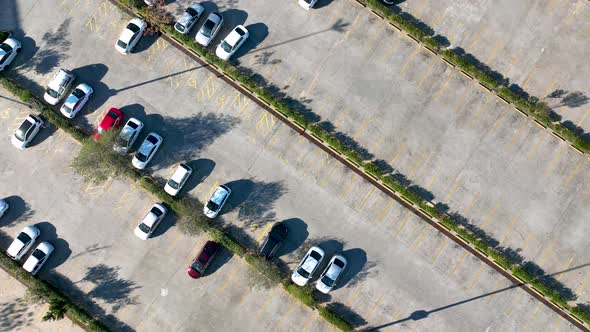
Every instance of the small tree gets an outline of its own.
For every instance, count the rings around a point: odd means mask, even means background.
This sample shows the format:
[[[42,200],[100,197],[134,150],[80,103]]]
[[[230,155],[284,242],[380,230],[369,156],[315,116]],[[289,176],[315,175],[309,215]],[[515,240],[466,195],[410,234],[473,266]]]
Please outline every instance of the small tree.
[[[67,310],[67,304],[64,300],[53,297],[49,301],[49,307],[47,313],[43,316],[42,320],[47,321],[51,320],[52,321],[63,319]]]

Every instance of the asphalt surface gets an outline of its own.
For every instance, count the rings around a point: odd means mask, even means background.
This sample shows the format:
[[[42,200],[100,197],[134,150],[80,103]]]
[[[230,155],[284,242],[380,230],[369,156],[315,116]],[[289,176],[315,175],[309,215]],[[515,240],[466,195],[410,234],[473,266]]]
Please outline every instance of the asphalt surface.
[[[320,244],[329,254],[343,251],[351,264],[340,285],[327,300],[344,304],[369,322],[365,326],[430,330],[472,331],[491,327],[509,330],[525,325],[536,328],[556,323],[559,330],[570,330],[569,325],[518,289],[509,288],[506,280],[452,244],[417,218],[308,143],[162,40],[144,38],[135,53],[125,57],[114,52],[112,45],[126,21],[107,1],[88,7],[83,1],[47,2],[17,1],[20,26],[27,27],[25,40],[30,46],[14,67],[24,83],[39,92],[58,65],[75,71],[80,81],[89,82],[95,89],[95,98],[76,121],[90,129],[108,107],[115,106],[145,122],[148,130],[159,132],[164,138],[164,145],[150,167],[154,173],[166,178],[178,162],[191,161],[201,173],[188,188],[189,194],[204,200],[218,183],[227,183],[234,192],[219,222],[235,226],[243,238],[260,239],[273,220],[288,222],[292,235],[282,260],[292,268],[310,244]],[[1,195],[19,195],[39,213],[34,219],[51,221],[72,252],[68,257],[88,257],[77,266],[68,258],[53,269],[57,272],[68,267],[67,279],[87,285],[82,290],[97,302],[93,309],[136,329],[194,329],[194,321],[210,324],[202,328],[236,330],[245,327],[266,330],[320,330],[326,327],[316,314],[308,313],[279,291],[257,289],[248,293],[248,277],[243,275],[238,259],[228,259],[201,284],[190,281],[184,275],[185,262],[205,239],[185,239],[172,226],[152,241],[135,243],[131,229],[153,201],[124,181],[115,181],[100,188],[91,205],[84,204],[84,184],[65,170],[74,148],[56,148],[50,142],[59,134],[54,134],[32,150],[31,155],[45,148],[63,160],[24,168],[25,154],[18,154],[6,143],[1,151],[11,158],[2,158],[2,164],[14,180],[18,173],[35,178],[47,189],[34,193],[16,184],[2,190]],[[9,132],[19,113],[10,110],[4,124]],[[44,200],[49,189],[52,197],[68,197],[72,204]],[[72,221],[54,216],[71,216],[72,205],[80,209]],[[114,277],[98,278],[87,272],[103,272]],[[132,212],[109,211],[117,204]],[[62,178],[52,176],[55,169],[66,171]],[[21,225],[6,228],[8,234],[16,233]],[[104,220],[109,220],[113,228],[104,230]],[[536,319],[529,321],[526,314],[534,311]],[[4,100],[13,110],[22,107]],[[63,287],[72,286],[65,279]]]

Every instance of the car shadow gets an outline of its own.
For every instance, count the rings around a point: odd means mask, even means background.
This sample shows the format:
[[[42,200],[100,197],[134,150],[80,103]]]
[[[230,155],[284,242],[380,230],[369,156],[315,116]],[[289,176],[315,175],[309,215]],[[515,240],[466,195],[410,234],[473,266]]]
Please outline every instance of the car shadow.
[[[283,244],[277,251],[275,257],[279,257],[285,255],[287,255],[295,251],[297,248],[301,247],[309,235],[308,228],[307,224],[302,220],[298,218],[292,218],[281,221],[287,228],[288,232],[287,236]]]
[[[147,50],[148,49],[156,42],[159,37],[160,39],[160,34],[158,33],[153,33],[155,34],[144,35],[146,34],[143,35],[130,53],[129,55],[137,54]]]
[[[6,226],[14,224],[17,224],[21,222],[28,221],[31,217],[35,215],[35,211],[30,208],[29,204],[25,201],[19,196],[14,195],[3,198],[4,201],[9,204],[9,209],[5,213],[0,219],[0,226]]]
[[[316,9],[320,9],[329,5],[334,1],[332,0],[318,0],[318,1],[312,9],[312,10]]]
[[[223,17],[224,21],[223,25],[216,38],[220,40],[222,39],[232,30],[238,25],[243,25],[246,21],[248,17],[248,13],[245,11],[237,9],[229,9],[220,13]]]
[[[175,226],[178,218],[177,214],[174,211],[171,207],[164,203],[160,202],[162,204],[168,209],[168,212],[164,218],[160,223],[156,229],[151,235],[150,238],[156,238],[166,233],[171,227]]]
[[[213,274],[229,261],[234,255],[231,251],[226,248],[222,246],[221,246],[219,250],[213,260],[210,264],[202,277],[203,278]]]
[[[324,257],[321,263],[316,270],[313,276],[310,280],[310,284],[318,278],[321,273],[325,268],[334,254],[341,253],[343,249],[344,241],[336,238],[330,237],[321,237],[319,238],[315,238],[309,239],[289,256],[291,263],[299,264],[301,260],[309,250],[312,246],[316,246],[320,248],[324,251]]]
[[[50,123],[44,118],[43,117],[44,124],[40,129],[36,136],[33,139],[29,144],[27,148],[31,148],[41,144],[43,142],[48,138],[54,134],[58,129],[57,127]]]
[[[14,37],[20,41],[22,46],[20,53],[16,56],[13,62],[10,66],[13,70],[17,70],[21,68],[25,68],[29,66],[30,62],[40,49],[37,45],[34,39],[26,35],[21,29],[14,32]]]
[[[345,286],[349,283],[363,271],[367,264],[367,255],[365,251],[358,248],[350,249],[346,250],[341,254],[347,259],[347,265],[345,270],[339,281],[332,290],[335,290],[341,288]]]
[[[35,246],[44,241],[47,241],[54,246],[54,251],[43,268],[43,270],[48,271],[54,269],[62,264],[69,258],[72,253],[68,242],[63,239],[59,238],[55,226],[51,223],[47,221],[43,221],[34,225],[40,230],[40,236]],[[32,253],[33,250],[29,251]]]
[[[182,192],[187,193],[194,189],[198,184],[203,182],[212,172],[216,164],[213,160],[202,158],[203,159],[198,159],[187,162],[188,166],[190,166],[193,170],[192,174],[185,184]]]
[[[233,56],[232,59],[236,60],[248,53],[248,52],[257,48],[267,37],[269,33],[268,26],[263,23],[256,23],[245,26],[249,33],[249,37],[244,43],[236,52]]]
[[[81,83],[87,83],[93,90],[93,95],[84,107],[76,117],[82,126],[86,128],[90,126],[85,116],[93,113],[100,108],[103,107],[105,102],[117,92],[109,88],[105,83],[101,82],[110,69],[106,65],[99,63],[93,64],[87,65],[72,70],[72,72],[76,78],[76,82],[73,88]]]

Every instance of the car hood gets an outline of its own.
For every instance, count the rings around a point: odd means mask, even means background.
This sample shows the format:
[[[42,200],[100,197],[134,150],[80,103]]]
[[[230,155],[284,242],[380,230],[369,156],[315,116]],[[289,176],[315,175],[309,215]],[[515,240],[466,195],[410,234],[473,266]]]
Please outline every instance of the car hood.
[[[291,278],[294,283],[300,286],[304,286],[308,281],[308,279],[304,278],[295,271],[294,271]]]
[[[136,236],[142,240],[147,240],[148,236],[149,235],[145,233],[139,229],[139,226],[135,228],[134,233]]]
[[[196,271],[190,267],[187,270],[187,272],[191,277],[196,279],[201,277],[201,273],[197,271]]]
[[[58,103],[59,99],[51,96],[47,93],[45,93],[44,96],[44,100],[51,105],[56,105]],[[56,89],[51,88],[54,90]]]
[[[323,293],[327,293],[332,289],[326,285],[320,280],[319,279],[316,285],[316,289],[321,292]]]
[[[205,206],[203,210],[203,211],[206,216],[210,218],[214,218],[216,216],[216,212],[211,210],[210,210]]]
[[[8,255],[12,256],[10,257],[15,257],[20,250],[24,247],[24,243],[17,239],[15,239],[12,244],[11,244],[7,250]]]
[[[200,44],[205,45],[205,46],[209,44],[210,40],[210,38],[205,36],[200,33],[199,32],[196,36],[196,41]]]
[[[31,255],[26,261],[24,265],[23,263],[23,267],[27,272],[31,272],[39,260],[33,256]]]
[[[216,53],[217,57],[218,57],[223,60],[227,60],[229,58],[230,54],[230,53],[227,52],[222,48],[221,43],[216,49]]]
[[[25,144],[22,140],[21,142],[13,133],[12,137],[11,142],[16,148],[21,149],[21,150],[25,148]]]
[[[119,39],[127,44],[128,44],[131,39],[133,35],[133,32],[130,30],[126,28],[121,34],[119,38]]]

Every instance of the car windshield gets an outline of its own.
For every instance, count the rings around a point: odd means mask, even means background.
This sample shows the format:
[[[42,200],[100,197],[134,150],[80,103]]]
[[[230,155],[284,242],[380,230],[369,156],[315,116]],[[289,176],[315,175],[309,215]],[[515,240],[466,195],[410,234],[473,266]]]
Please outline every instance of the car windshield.
[[[115,144],[120,147],[124,147],[127,146],[128,140],[128,136],[118,135],[115,140]]]
[[[231,46],[225,41],[223,41],[221,45],[222,49],[225,51],[229,53],[232,51],[232,46]]]
[[[207,204],[207,208],[210,210],[215,211],[219,208],[219,205],[216,203],[210,200]]]
[[[186,12],[192,16],[193,16],[193,17],[198,15],[198,13],[194,8],[190,7],[186,9]]]
[[[26,137],[27,132],[28,132],[32,125],[33,124],[29,121],[27,120],[16,130],[15,135],[20,141],[24,141]]]
[[[148,234],[151,228],[142,222],[142,223],[138,224],[140,225],[138,226],[141,231],[147,234],[147,232]]]
[[[6,44],[1,44],[0,47],[0,49],[6,53],[9,53],[12,49],[12,47],[10,45]]]
[[[206,37],[211,37],[212,30],[215,26],[215,24],[213,21],[209,20],[207,20],[201,29],[201,33]]]
[[[72,109],[73,108],[71,108],[65,104],[62,107],[62,109],[64,112],[69,114],[70,112],[71,114]]]
[[[191,266],[192,269],[197,271],[201,271],[203,270],[203,266],[196,260],[196,262],[195,260]]]
[[[126,49],[127,45],[128,44],[122,41],[123,40],[118,40],[117,45],[122,48],[125,49]]]
[[[176,23],[175,26],[178,31],[183,32],[185,31],[185,29],[184,25],[183,25],[180,23]]]
[[[46,93],[51,96],[51,97],[56,98],[58,97],[58,93],[54,90],[50,88],[47,88]]]
[[[302,268],[299,268],[297,271],[298,274],[305,278],[308,278],[310,274],[310,273]]]
[[[321,255],[317,252],[316,251],[312,251],[310,254],[310,258],[311,257],[317,260],[318,262],[321,258]]]
[[[337,259],[335,260],[334,261],[334,265],[338,266],[338,267],[342,268],[344,267],[344,263],[338,259]]]
[[[328,286],[331,287],[333,286],[335,281],[326,275],[327,276],[325,276],[321,279],[322,283],[323,283]]]
[[[38,259],[39,260],[43,259],[44,256],[45,258],[45,253],[41,250],[40,249],[36,249],[32,254],[32,256]]]
[[[180,184],[175,181],[171,179],[169,179],[167,183],[168,183],[168,185],[174,189],[178,189]]]
[[[31,237],[25,233],[23,232],[16,236],[18,237],[16,238],[24,244],[30,243],[28,242],[31,241]]]
[[[314,0],[303,0],[308,4],[309,4]]]
[[[77,88],[73,90],[72,95],[78,98],[78,99],[82,99],[85,95],[85,93],[80,89]]]
[[[154,144],[155,144],[159,141],[158,140],[155,136],[151,136],[151,135],[147,137],[146,140],[151,143]]]
[[[127,27],[127,29],[131,30],[134,34],[135,33],[141,29],[136,25],[132,23],[129,23]]]
[[[153,208],[149,211],[152,213],[157,217],[161,216],[163,214],[161,210],[160,209],[156,207],[151,207]]]
[[[114,119],[117,119],[119,116],[116,112],[110,111],[108,112],[108,116]]]
[[[144,162],[147,160],[147,155],[145,155],[139,151],[137,151],[135,156],[139,161]]]

